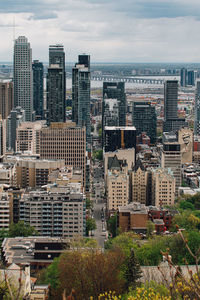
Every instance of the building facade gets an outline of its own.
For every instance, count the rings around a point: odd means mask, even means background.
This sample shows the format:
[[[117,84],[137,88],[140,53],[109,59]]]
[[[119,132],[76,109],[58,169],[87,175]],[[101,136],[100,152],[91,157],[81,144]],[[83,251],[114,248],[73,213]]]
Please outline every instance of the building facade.
[[[14,46],[14,74],[13,78],[14,82],[14,105],[15,107],[19,106],[25,110],[25,121],[33,121],[33,87],[32,64],[32,50],[29,43],[27,38],[23,36],[19,36],[15,41]]]
[[[161,156],[161,167],[165,169],[166,169],[170,168],[173,173],[173,175],[175,179],[175,195],[177,198],[178,194],[178,189],[181,185],[181,164],[182,166],[181,149],[180,144],[177,142],[173,142],[175,143],[165,143],[163,144],[163,148]]]
[[[20,220],[22,220],[27,224],[34,227],[38,232],[40,234],[38,235],[55,237],[72,238],[85,235],[85,198],[84,194],[80,193],[79,194],[71,192],[65,188],[65,192],[59,192],[33,191],[28,194],[24,194],[20,201]]]
[[[42,128],[40,131],[40,159],[64,159],[66,165],[81,168],[83,172],[83,180],[85,185],[85,175],[86,153],[86,132],[85,127],[78,127],[73,123],[52,123],[50,127],[46,128]]]
[[[32,187],[30,188],[40,187],[48,184],[49,179],[49,176],[53,170],[56,170],[62,168],[65,164],[64,160],[54,160],[26,159],[21,158],[16,160],[16,183],[17,187],[21,188]]]
[[[20,107],[17,107],[13,109],[7,119],[7,134],[6,147],[8,150],[12,150],[15,151],[16,149],[16,131],[19,125],[23,122],[25,122],[25,110]]]
[[[90,109],[90,101],[91,103],[90,94],[91,85],[90,72],[90,56],[88,55],[79,55],[79,59],[78,63],[76,63],[74,68],[72,70],[72,120],[79,126],[85,126],[86,128],[86,139],[88,144],[92,143],[91,142],[91,132]]]
[[[157,130],[156,132],[157,119],[155,109],[156,108],[152,106],[150,102],[133,102],[132,111],[132,123],[134,127],[135,125],[136,130],[136,134],[138,135],[144,132],[149,136],[152,144],[156,143]]]
[[[195,115],[194,124],[194,134],[196,135],[200,135],[200,80],[198,81],[196,81],[195,98],[195,104],[194,109],[195,107],[194,111]]]
[[[2,119],[6,119],[10,113],[14,105],[13,94],[13,82],[0,82],[0,114],[2,117]]]
[[[33,109],[34,107],[35,115],[36,119],[43,119],[44,115],[44,101],[43,88],[44,90],[43,83],[43,63],[39,62],[38,60],[34,60],[32,65],[33,73]]]
[[[159,168],[157,169],[153,169],[151,170],[152,176],[152,203],[156,206],[173,206],[175,201],[175,178],[171,169],[165,169]]]
[[[134,126],[118,127],[110,127],[106,126],[104,130],[105,137],[104,150],[106,152],[111,152],[115,151],[119,149],[127,149],[132,148],[136,149],[136,129]]]
[[[31,152],[29,153],[33,155],[41,153],[39,149],[40,145],[39,133],[40,129],[44,126],[44,121],[38,121],[34,122],[24,122],[19,125],[16,131],[16,151],[18,152],[22,152],[26,151]]]
[[[65,122],[66,118],[66,85],[65,62],[65,56],[64,47],[61,45],[50,45],[49,48],[49,66],[47,76],[47,122],[48,126],[51,122]]]

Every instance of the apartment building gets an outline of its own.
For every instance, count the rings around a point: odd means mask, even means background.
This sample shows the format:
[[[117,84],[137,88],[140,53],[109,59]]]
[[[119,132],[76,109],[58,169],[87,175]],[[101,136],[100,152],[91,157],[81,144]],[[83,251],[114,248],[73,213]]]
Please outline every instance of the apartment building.
[[[152,177],[152,203],[156,206],[173,206],[175,201],[175,178],[172,171],[169,169],[165,169],[159,168],[157,169],[151,169]]]
[[[11,163],[1,163],[0,166],[0,184],[5,184],[15,186],[16,184],[16,171],[15,164]]]
[[[65,164],[64,160],[54,160],[28,159],[16,157],[16,183],[18,187],[23,187],[21,188],[30,187],[40,187],[47,184],[48,182],[48,178],[51,171],[62,168]]]
[[[180,144],[178,142],[174,142],[170,143],[171,142],[167,142],[163,144],[163,148],[161,156],[161,167],[167,169],[165,168],[170,168],[173,173],[173,175],[175,179],[175,195],[177,198],[178,194],[178,190],[181,185],[181,165],[182,161],[181,148]]]
[[[84,236],[86,223],[85,222],[85,195],[82,193],[77,193],[65,187],[62,191],[58,190],[54,187],[54,191],[40,191],[36,190],[29,193],[28,194],[24,194],[20,201],[19,209],[20,215],[20,220],[23,220],[25,223],[35,227],[35,228],[39,233],[39,235],[46,236],[69,238],[72,238],[76,236]]]
[[[137,160],[132,172],[131,173],[131,182],[132,198],[132,202],[138,202],[146,205],[148,202],[147,198],[149,196],[147,192],[148,176],[148,172],[146,171],[145,170],[140,160]]]
[[[45,125],[45,121],[39,121],[35,122],[25,122],[21,123],[19,127],[16,130],[16,151],[19,152],[29,151],[32,154],[39,154],[39,141],[40,143],[39,136],[39,130]]]
[[[127,205],[129,201],[129,177],[127,173],[122,171],[112,170],[113,171],[108,171],[107,182],[106,186],[107,192],[107,207],[109,211],[116,211],[118,207]]]
[[[12,223],[13,219],[13,204],[12,199],[8,194],[8,193],[2,191],[2,187],[1,189],[0,196],[0,230],[4,229],[7,230],[9,229],[9,225]]]
[[[0,82],[0,114],[2,117],[2,119],[6,119],[10,113],[12,109],[14,104],[13,95],[13,82]]]
[[[51,123],[50,127],[46,128],[42,128],[40,131],[40,159],[64,159],[66,164],[77,168],[77,167],[83,170],[83,181],[85,185],[85,176],[86,154],[86,131],[85,127],[77,127],[75,123],[70,122],[68,123]]]

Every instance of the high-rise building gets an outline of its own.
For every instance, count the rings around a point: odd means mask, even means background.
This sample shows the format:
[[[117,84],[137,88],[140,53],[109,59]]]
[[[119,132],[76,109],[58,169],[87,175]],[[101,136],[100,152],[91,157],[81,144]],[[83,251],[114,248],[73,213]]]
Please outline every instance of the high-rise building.
[[[179,118],[178,117],[178,81],[176,80],[166,80],[164,84],[164,115],[163,132],[177,131],[178,130],[182,127],[188,126],[186,121],[185,123],[185,119]]]
[[[20,107],[15,107],[10,113],[10,114],[7,119],[7,137],[6,146],[8,150],[12,150],[11,149],[15,151],[16,147],[16,130],[21,123],[24,122],[25,122],[25,110]]]
[[[39,62],[38,60],[34,60],[33,65],[32,63],[33,75],[33,105],[36,117],[36,119],[43,119],[44,115],[44,106],[43,87],[43,63]]]
[[[188,85],[194,86],[195,84],[195,74],[194,70],[190,70],[189,72],[188,70],[188,82],[187,80]]]
[[[6,119],[2,119],[0,115],[0,156],[4,155],[6,152]]]
[[[72,123],[51,123],[50,127],[46,128],[42,128],[40,131],[40,158],[45,159],[64,159],[66,165],[81,169],[83,173],[83,185],[85,184],[85,180],[86,148],[86,132],[85,127],[76,127],[76,125]]]
[[[196,135],[200,135],[200,81],[198,81],[200,80],[196,81],[195,98],[195,112],[194,129],[194,134]]]
[[[182,87],[186,87],[187,85],[187,78],[188,74],[187,70],[188,69],[182,68],[180,72],[180,78],[181,76],[180,80],[180,84]]]
[[[140,160],[137,160],[131,174],[131,183],[132,197],[131,202],[139,202],[139,203],[147,205],[148,203],[148,198],[150,195],[149,196],[147,191],[148,179],[148,173],[144,168]]]
[[[10,113],[12,109],[14,104],[13,99],[13,82],[0,82],[0,114],[2,117],[2,119],[6,119]]]
[[[104,130],[105,126],[126,126],[126,101],[125,86],[124,82],[103,82],[103,92],[102,113],[102,144],[104,144],[105,137]]]
[[[164,117],[165,121],[171,119],[177,119],[178,109],[178,81],[176,80],[166,80],[164,84]]]
[[[65,56],[64,47],[61,45],[53,45],[49,47],[49,66],[47,76],[47,122],[48,126],[51,122],[65,122],[66,118],[66,107],[65,103],[66,99],[66,85],[65,62]]]
[[[23,36],[20,36],[15,40],[14,49],[14,105],[15,107],[19,106],[25,110],[25,121],[33,121],[33,88],[32,65],[32,50],[29,43],[27,38]]]
[[[146,132],[146,134],[150,137],[151,143],[155,143],[156,142],[156,138],[157,132],[156,133],[157,119],[154,105],[153,107],[150,102],[133,102],[132,111],[132,122],[133,126],[135,126],[137,135],[141,134],[142,132]]]
[[[72,70],[72,118],[75,123],[79,126],[85,126],[86,128],[86,139],[88,144],[90,144],[91,140],[91,132],[90,109],[90,56],[88,55],[79,55],[79,59],[78,63],[75,64],[75,66]]]
[[[35,122],[24,122],[20,124],[16,130],[16,151],[18,152],[22,152],[27,151],[33,155],[38,154],[39,154],[39,132],[42,127],[44,127],[45,121],[37,121]]]
[[[104,151],[107,152],[111,152],[115,151],[119,149],[125,149],[132,148],[136,149],[136,129],[134,126],[120,127],[108,127],[106,126],[104,130],[105,132],[105,136]]]
[[[163,144],[163,148],[161,156],[161,167],[165,169],[170,168],[173,173],[173,175],[175,179],[175,195],[177,198],[178,194],[178,189],[181,185],[181,171],[182,161],[181,148],[179,143],[177,142],[167,142]]]

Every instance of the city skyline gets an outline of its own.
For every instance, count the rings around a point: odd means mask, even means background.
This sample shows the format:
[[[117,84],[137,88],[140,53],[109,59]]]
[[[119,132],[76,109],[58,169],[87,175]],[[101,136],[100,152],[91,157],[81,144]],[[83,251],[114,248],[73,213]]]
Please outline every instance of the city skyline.
[[[22,35],[27,36],[32,46],[33,52],[33,59],[38,59],[41,61],[48,61],[48,45],[58,43],[62,43],[66,50],[66,61],[75,62],[78,53],[89,53],[95,62],[196,62],[200,61],[200,57],[199,50],[200,46],[198,29],[200,24],[200,4],[195,0],[188,1],[184,0],[155,0],[151,1],[127,0],[124,2],[110,0],[106,1],[93,0],[69,1],[64,4],[61,0],[23,1],[7,1],[3,0],[1,4],[0,13],[1,18],[0,27],[0,32],[3,42],[0,51],[0,61],[12,61],[13,51],[13,38]]]

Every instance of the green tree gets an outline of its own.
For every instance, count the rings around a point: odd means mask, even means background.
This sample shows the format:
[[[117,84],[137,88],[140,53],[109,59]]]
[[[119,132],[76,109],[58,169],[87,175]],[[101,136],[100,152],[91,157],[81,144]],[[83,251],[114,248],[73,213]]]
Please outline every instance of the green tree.
[[[139,264],[135,256],[134,250],[132,248],[129,256],[126,260],[125,265],[125,269],[123,273],[124,277],[126,281],[126,287],[127,291],[129,288],[135,289],[138,284],[139,280],[142,276],[142,272]]]
[[[97,229],[96,228],[96,223],[94,219],[89,217],[86,219],[86,236],[90,235],[89,234],[89,231]]]
[[[149,220],[147,223],[147,235],[148,237],[152,236],[153,232],[155,229],[155,224],[153,222]]]
[[[181,202],[180,200],[179,207],[184,210],[191,209],[189,210],[194,210],[194,204],[193,204],[190,202],[186,200],[182,200]]]
[[[38,233],[35,229],[35,228],[31,226],[24,223],[24,221],[20,221],[17,223],[12,223],[9,228],[9,236],[12,237],[22,237],[33,236],[38,235]]]
[[[86,209],[92,209],[93,205],[92,201],[88,198],[86,198]]]
[[[110,232],[113,238],[116,237],[117,233],[117,214],[113,215],[115,216],[111,216],[107,222],[108,231]]]

